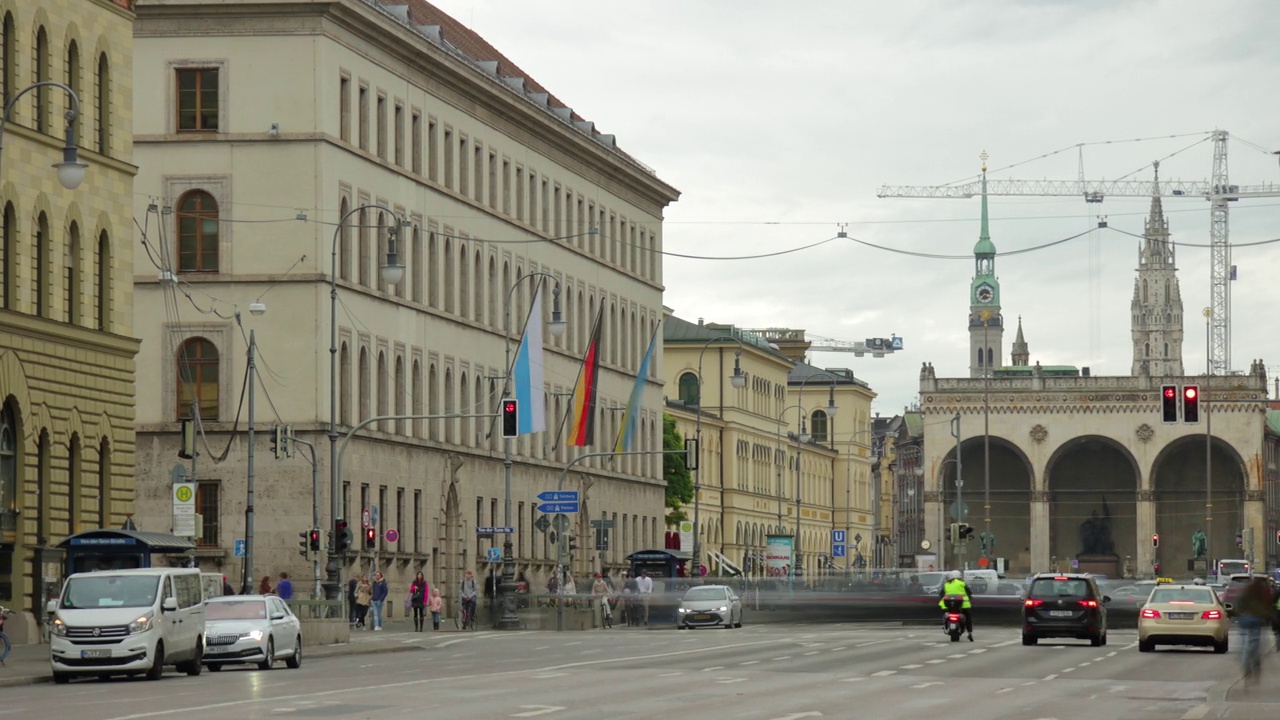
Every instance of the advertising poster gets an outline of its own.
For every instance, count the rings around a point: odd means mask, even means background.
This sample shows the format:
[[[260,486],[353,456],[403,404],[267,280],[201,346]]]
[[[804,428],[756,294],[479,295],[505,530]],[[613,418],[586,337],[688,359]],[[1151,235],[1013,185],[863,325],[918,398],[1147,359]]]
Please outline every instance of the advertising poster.
[[[787,578],[791,577],[793,561],[793,537],[788,535],[768,535],[766,541],[766,548],[765,557],[768,576],[774,578]]]

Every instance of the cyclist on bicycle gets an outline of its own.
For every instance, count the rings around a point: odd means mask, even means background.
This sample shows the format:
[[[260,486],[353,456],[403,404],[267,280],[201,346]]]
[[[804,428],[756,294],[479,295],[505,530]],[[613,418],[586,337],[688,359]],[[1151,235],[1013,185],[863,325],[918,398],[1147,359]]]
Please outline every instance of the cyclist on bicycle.
[[[467,569],[464,574],[464,578],[462,582],[460,596],[462,604],[463,624],[464,629],[474,625],[478,593],[475,579],[471,570]]]

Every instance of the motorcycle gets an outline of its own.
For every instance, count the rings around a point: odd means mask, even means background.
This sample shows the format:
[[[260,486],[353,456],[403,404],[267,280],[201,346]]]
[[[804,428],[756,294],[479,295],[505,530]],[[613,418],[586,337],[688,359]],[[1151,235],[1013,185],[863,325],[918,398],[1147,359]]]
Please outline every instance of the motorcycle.
[[[963,607],[964,598],[960,596],[946,596],[943,600],[945,610],[943,628],[945,634],[949,635],[952,642],[958,642],[965,629],[964,617],[961,611]]]

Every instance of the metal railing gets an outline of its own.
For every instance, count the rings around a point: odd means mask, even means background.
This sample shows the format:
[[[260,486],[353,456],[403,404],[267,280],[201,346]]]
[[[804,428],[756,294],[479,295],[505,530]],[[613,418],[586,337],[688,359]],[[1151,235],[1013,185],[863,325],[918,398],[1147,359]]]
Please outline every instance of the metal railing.
[[[350,617],[344,600],[322,600],[292,599],[285,602],[300,620],[339,620],[346,621]]]

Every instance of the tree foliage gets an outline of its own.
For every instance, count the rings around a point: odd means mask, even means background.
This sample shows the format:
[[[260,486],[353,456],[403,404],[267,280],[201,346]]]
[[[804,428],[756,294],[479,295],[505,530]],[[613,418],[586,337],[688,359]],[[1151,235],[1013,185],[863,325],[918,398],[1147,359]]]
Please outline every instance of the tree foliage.
[[[690,472],[686,466],[686,459],[682,452],[669,452],[663,456],[664,477],[666,484],[666,505],[670,510],[666,518],[666,524],[671,527],[688,518],[681,506],[692,501],[694,496],[694,489]],[[664,413],[663,420],[664,437],[663,446],[664,451],[684,451],[684,438],[677,430],[675,417]]]

